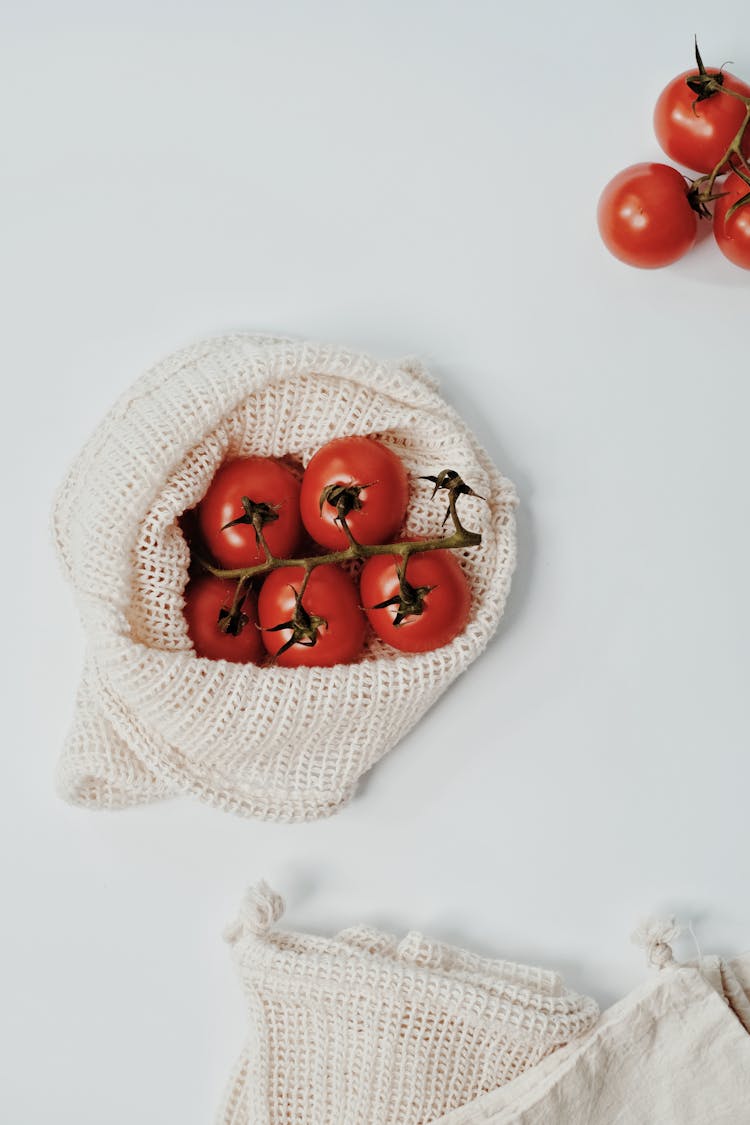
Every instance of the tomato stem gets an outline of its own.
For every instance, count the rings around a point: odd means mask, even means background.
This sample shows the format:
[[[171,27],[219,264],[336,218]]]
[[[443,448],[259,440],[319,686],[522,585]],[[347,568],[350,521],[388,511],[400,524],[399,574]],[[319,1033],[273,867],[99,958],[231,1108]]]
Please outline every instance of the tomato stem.
[[[715,182],[725,167],[732,167],[731,158],[736,155],[744,167],[750,170],[750,166],[743,150],[743,144],[750,119],[750,97],[728,88],[712,76],[706,87],[713,93],[722,93],[733,97],[742,101],[745,106],[745,117],[736,134],[723,155],[711,172],[694,181],[693,188],[700,188],[697,198],[700,203],[706,204],[712,201]]]
[[[238,587],[231,612],[241,605],[251,580],[283,567],[300,567],[304,569],[303,591],[313,569],[319,566],[389,554],[400,556],[402,573],[411,555],[434,550],[464,549],[481,545],[482,534],[469,530],[463,526],[457,510],[458,495],[476,495],[453,470],[448,470],[431,479],[436,482],[433,496],[440,488],[448,492],[448,516],[452,520],[453,530],[451,534],[416,541],[385,544],[362,544],[355,539],[344,516],[339,517],[339,522],[350,543],[345,549],[320,555],[288,559],[278,558],[269,551],[261,531],[259,537],[266,554],[266,560],[253,566],[227,569],[217,567],[199,555],[195,555],[196,560],[207,572],[221,579],[238,579]]]

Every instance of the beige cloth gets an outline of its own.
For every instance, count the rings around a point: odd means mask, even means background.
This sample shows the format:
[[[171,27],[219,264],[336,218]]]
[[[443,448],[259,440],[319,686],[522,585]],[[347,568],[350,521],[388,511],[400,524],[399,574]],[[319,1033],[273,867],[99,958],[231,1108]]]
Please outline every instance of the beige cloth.
[[[329,939],[275,929],[284,908],[281,898],[261,883],[246,898],[237,921],[227,931],[248,1004],[249,1035],[218,1117],[218,1125],[495,1125],[750,1125],[750,954],[729,963],[717,957],[703,957],[699,965],[677,965],[669,942],[677,931],[672,924],[651,924],[638,935],[656,971],[651,979],[599,1017],[595,1001],[568,991],[556,973],[481,957],[411,933],[401,941],[378,931],[358,926]]]
[[[351,798],[360,777],[413,726],[438,697],[486,646],[502,614],[515,561],[515,491],[417,363],[384,362],[336,348],[255,336],[235,336],[202,343],[164,360],[134,384],[108,414],[74,464],[59,493],[53,518],[58,551],[82,615],[88,651],[74,718],[58,773],[60,791],[69,801],[94,807],[120,807],[182,793],[238,813],[277,820],[306,820],[330,814]],[[472,611],[466,630],[443,648],[425,654],[401,654],[371,636],[360,662],[328,668],[257,667],[198,658],[193,650],[183,613],[189,554],[178,517],[200,501],[221,461],[230,457],[291,455],[302,464],[332,437],[350,434],[375,435],[402,457],[412,484],[406,535],[439,534],[445,507],[419,475],[455,468],[488,502],[467,495],[460,509],[467,526],[482,531],[482,545],[456,554],[472,589]]]
[[[728,963],[715,956],[702,959],[700,966],[668,964],[652,979],[603,1014],[597,1026],[586,1037],[561,1049],[506,1086],[441,1119],[437,1125],[750,1125],[750,954]]]

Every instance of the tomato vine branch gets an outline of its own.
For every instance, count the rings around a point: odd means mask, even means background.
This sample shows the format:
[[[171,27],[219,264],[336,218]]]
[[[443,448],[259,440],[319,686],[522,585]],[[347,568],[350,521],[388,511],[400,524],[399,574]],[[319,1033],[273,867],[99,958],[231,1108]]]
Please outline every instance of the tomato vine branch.
[[[717,179],[727,168],[735,172],[739,172],[732,159],[736,158],[740,163],[741,168],[750,173],[750,164],[744,150],[744,143],[750,120],[750,97],[725,86],[723,72],[710,73],[705,69],[696,41],[696,59],[698,67],[698,76],[687,79],[687,83],[697,96],[694,106],[710,97],[722,94],[735,98],[745,105],[745,116],[735,135],[721,158],[710,172],[694,181],[691,188],[696,210],[703,218],[710,215],[707,204],[720,197],[714,194],[714,187]],[[732,211],[750,202],[750,192],[734,204]]]
[[[315,567],[390,554],[399,558],[399,572],[402,582],[406,583],[406,566],[411,555],[436,550],[451,550],[475,547],[482,543],[482,533],[469,530],[463,525],[457,509],[458,497],[464,495],[478,496],[454,470],[444,470],[435,477],[422,478],[433,482],[433,497],[440,491],[447,491],[448,505],[444,523],[451,519],[454,528],[450,534],[420,540],[382,544],[363,544],[355,539],[344,514],[339,515],[338,521],[348,540],[348,546],[340,550],[318,555],[295,558],[283,558],[272,555],[263,532],[263,521],[261,517],[252,520],[257,540],[265,555],[264,561],[248,567],[226,569],[216,566],[198,554],[193,555],[201,567],[215,577],[226,580],[237,579],[237,586],[231,607],[221,613],[219,627],[228,632],[239,632],[246,622],[242,609],[252,580],[281,568],[300,568],[304,570],[302,588],[299,593],[300,598]]]

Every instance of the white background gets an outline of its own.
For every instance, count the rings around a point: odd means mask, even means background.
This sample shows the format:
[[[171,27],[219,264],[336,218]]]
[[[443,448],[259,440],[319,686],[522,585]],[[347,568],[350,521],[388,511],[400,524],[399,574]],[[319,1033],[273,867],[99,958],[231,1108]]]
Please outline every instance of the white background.
[[[735,953],[750,943],[748,880],[749,391],[747,342],[750,276],[724,261],[710,239],[669,271],[632,272],[609,257],[598,242],[593,215],[600,187],[623,165],[659,156],[649,118],[661,85],[690,64],[691,35],[698,30],[706,59],[750,76],[745,0],[724,0],[710,20],[704,0],[632,0],[626,11],[604,3],[376,2],[369,3],[46,2],[6,15],[1,54],[4,168],[2,188],[3,576],[4,743],[0,814],[3,865],[2,1120],[12,1123],[199,1125],[211,1119],[243,1032],[242,1003],[220,935],[248,882],[265,874],[289,897],[288,922],[324,932],[361,920],[405,930],[411,926],[477,949],[562,968],[570,984],[609,1004],[646,971],[628,936],[642,914],[677,911],[708,950]],[[385,356],[421,353],[521,493],[519,568],[498,640],[413,733],[374,770],[352,805],[331,821],[295,827],[241,821],[188,800],[114,815],[67,808],[53,793],[53,768],[70,717],[83,646],[75,612],[52,555],[47,524],[52,494],[68,463],[117,394],[158,357],[197,338],[241,328],[347,343]]]

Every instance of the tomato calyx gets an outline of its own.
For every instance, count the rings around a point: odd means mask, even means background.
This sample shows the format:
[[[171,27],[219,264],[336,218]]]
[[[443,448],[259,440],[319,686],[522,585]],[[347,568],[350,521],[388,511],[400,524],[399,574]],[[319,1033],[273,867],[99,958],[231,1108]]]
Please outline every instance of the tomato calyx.
[[[398,627],[409,617],[421,616],[425,609],[425,600],[427,595],[437,587],[433,585],[415,587],[408,581],[405,574],[407,559],[405,558],[399,568],[399,593],[369,608],[380,610],[393,606],[398,606],[397,611],[393,619],[393,626]]]
[[[264,545],[262,531],[263,527],[279,519],[279,506],[261,502],[256,502],[245,496],[241,496],[241,503],[244,514],[223,525],[221,531],[239,525],[253,525],[258,545]]]
[[[219,612],[217,622],[219,630],[223,633],[233,636],[238,636],[247,624],[249,620],[246,614],[241,611],[234,612],[230,609],[223,607]]]
[[[366,484],[358,484],[353,482],[348,484],[336,483],[326,486],[321,493],[319,503],[319,510],[322,515],[324,506],[328,504],[336,509],[337,513],[336,522],[342,523],[351,512],[362,510],[361,492],[373,486],[374,482]]]
[[[702,189],[707,178],[702,178],[693,182],[687,193],[688,203],[701,219],[712,219],[713,217],[709,204],[726,197],[729,193],[725,191],[714,191],[712,187],[708,189]],[[750,203],[750,191],[734,202],[725,215],[725,222],[731,218],[739,209]],[[730,160],[729,165],[730,172],[735,175],[750,187],[750,177],[744,169],[735,165]]]
[[[698,180],[693,183],[686,193],[688,201],[691,207],[698,215],[700,219],[712,220],[712,213],[709,204],[723,197],[727,193],[723,192],[715,192],[711,190],[707,192],[701,190],[702,181]]]
[[[313,647],[317,644],[320,630],[327,627],[328,623],[325,618],[308,612],[302,603],[302,599],[309,575],[309,571],[299,590],[292,586],[295,602],[293,614],[290,620],[263,629],[264,632],[276,632],[286,630],[291,630],[291,635],[275,653],[273,659],[275,660],[295,645],[306,647]]]
[[[693,110],[695,114],[695,107],[701,102],[706,100],[720,92],[719,87],[723,86],[724,82],[723,68],[711,75],[706,69],[699,50],[696,36],[695,41],[695,54],[698,73],[685,79],[687,86],[696,96],[693,106]]]
[[[231,607],[222,606],[217,616],[217,625],[220,632],[234,637],[238,637],[249,621],[249,617],[242,611],[249,591],[249,582],[242,578],[237,585]]]
[[[457,525],[461,526],[457,516],[456,503],[458,496],[467,495],[476,497],[486,502],[486,498],[481,496],[465,483],[459,474],[454,470],[442,470],[437,476],[429,475],[420,477],[420,479],[430,481],[433,485],[432,499],[436,496],[438,491],[443,490],[448,492],[448,506],[443,521],[443,527],[449,518],[453,518]]]

